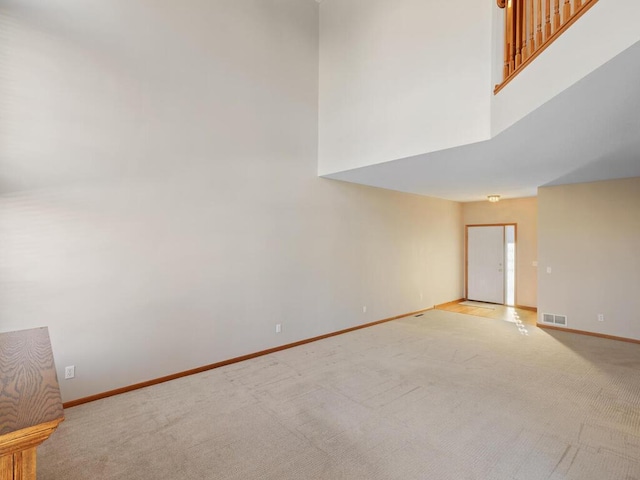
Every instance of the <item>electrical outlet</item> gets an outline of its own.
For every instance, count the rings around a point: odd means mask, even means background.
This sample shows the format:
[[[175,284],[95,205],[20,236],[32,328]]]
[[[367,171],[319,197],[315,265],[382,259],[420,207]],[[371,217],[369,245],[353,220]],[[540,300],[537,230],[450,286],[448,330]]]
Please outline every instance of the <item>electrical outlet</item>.
[[[599,313],[597,317],[599,322],[604,322],[604,315]]]
[[[363,313],[366,313],[367,311],[367,307],[365,306],[363,306]]]
[[[552,273],[552,267],[547,267],[546,270],[547,273],[550,274]]]
[[[64,371],[65,379],[71,379],[75,377],[75,366],[71,365],[73,366],[69,366],[65,367],[65,373]]]
[[[281,333],[282,329],[282,324],[279,323],[275,325],[275,332],[277,333]]]

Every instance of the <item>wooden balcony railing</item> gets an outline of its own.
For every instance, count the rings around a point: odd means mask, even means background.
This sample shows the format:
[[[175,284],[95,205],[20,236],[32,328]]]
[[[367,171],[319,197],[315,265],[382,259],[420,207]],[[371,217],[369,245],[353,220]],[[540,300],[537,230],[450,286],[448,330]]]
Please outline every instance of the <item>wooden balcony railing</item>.
[[[497,0],[498,7],[505,9],[505,34],[503,82],[495,87],[494,94],[499,91],[526,66],[545,49],[591,7],[599,0]]]

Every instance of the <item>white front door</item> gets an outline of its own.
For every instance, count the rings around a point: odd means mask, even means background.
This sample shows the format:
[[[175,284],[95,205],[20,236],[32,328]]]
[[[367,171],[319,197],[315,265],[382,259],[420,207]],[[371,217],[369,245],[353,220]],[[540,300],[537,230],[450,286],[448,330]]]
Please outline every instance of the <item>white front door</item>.
[[[505,276],[504,269],[505,256],[504,235],[504,226],[468,226],[467,231],[467,298],[471,300],[501,304],[504,304],[504,280]]]

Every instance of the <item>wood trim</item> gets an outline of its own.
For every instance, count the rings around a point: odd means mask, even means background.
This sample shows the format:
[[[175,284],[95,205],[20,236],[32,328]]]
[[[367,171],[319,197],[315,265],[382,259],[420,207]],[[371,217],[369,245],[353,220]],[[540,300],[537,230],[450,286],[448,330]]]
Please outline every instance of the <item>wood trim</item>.
[[[13,455],[7,455],[1,456],[0,454],[0,479],[9,479],[13,478],[14,469],[13,466]]]
[[[544,324],[537,322],[536,324],[538,328],[560,331],[577,334],[596,337],[601,338],[612,340],[625,342],[629,343],[640,344],[640,340],[631,338],[621,337],[598,333],[555,326]]]
[[[14,431],[23,431],[28,428],[63,418],[63,409],[51,345],[47,326],[31,329],[2,333],[0,335],[0,383],[0,435],[4,436]]]
[[[525,310],[529,311],[536,312],[538,311],[537,307],[526,306],[522,305],[515,305],[515,308],[522,309],[520,310]]]
[[[142,382],[78,399],[63,403],[63,408],[70,408],[105,398],[136,390],[207,371],[251,359],[310,343],[365,328],[407,317],[435,309],[430,307],[424,309],[391,317],[326,334],[306,339],[272,348],[218,362],[200,367]]]
[[[4,333],[0,334],[0,477],[5,480],[36,480],[36,448],[47,439],[64,419],[64,415],[53,355],[47,326],[31,329]]]
[[[19,430],[0,436],[0,456],[11,454],[36,447],[42,443],[53,433],[64,418],[60,418],[51,421]]]
[[[597,0],[591,0],[590,2],[583,5],[582,9],[574,13],[569,20],[545,39],[544,43],[537,48],[535,52],[524,61],[512,72],[510,76],[503,80],[503,82],[495,86],[494,91],[494,95],[498,93],[507,85],[527,66],[545,50],[567,29],[572,25],[594,5],[599,2]]]

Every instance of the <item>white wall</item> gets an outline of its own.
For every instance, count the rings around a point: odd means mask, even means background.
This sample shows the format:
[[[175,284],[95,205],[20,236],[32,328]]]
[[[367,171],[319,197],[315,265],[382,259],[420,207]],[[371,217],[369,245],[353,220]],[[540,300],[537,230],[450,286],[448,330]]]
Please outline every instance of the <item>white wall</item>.
[[[637,249],[640,244],[640,177],[628,179],[540,188],[538,197],[539,219],[539,273],[538,286],[539,316],[544,313],[568,315],[568,328],[640,340],[640,256]],[[600,323],[596,317],[603,313],[605,321]],[[551,267],[551,273],[546,273],[546,267]]]
[[[320,126],[319,171],[322,175],[439,150],[488,139],[490,134],[492,11],[491,2],[472,0],[426,2],[422,0],[326,0],[321,3],[320,86]]]
[[[317,178],[318,78],[318,5],[312,0],[195,0],[159,3],[155,0],[52,0],[45,2],[22,0],[0,6],[2,75],[0,83],[0,332],[49,325],[59,377],[65,365],[76,365],[76,379],[61,382],[64,401],[70,400],[460,298],[462,281],[461,204]],[[274,334],[275,323],[283,323],[282,334]]]
[[[504,199],[495,204],[486,201],[463,203],[463,220],[465,225],[517,223],[516,273],[516,304],[522,306],[537,307],[537,277],[538,269],[532,263],[537,260],[537,198],[530,198]]]
[[[610,1],[602,0],[594,5],[530,64],[525,68],[502,90],[491,99],[491,135],[495,136],[586,76],[620,53],[640,40],[640,30],[637,25],[640,14],[640,3],[636,0],[620,0]],[[493,66],[493,85],[502,83],[503,49],[494,47]],[[504,11],[497,7],[496,2],[492,2],[494,10],[494,38],[502,38],[504,30]]]

